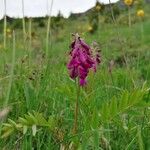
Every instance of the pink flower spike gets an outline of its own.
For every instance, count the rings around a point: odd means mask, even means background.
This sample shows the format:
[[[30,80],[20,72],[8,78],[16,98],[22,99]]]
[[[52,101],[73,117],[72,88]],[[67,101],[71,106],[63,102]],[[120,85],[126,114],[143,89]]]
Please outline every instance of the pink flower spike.
[[[86,84],[86,78],[88,75],[90,69],[93,69],[96,73],[97,66],[101,61],[100,56],[97,52],[96,55],[93,55],[93,52],[89,45],[88,45],[80,38],[78,34],[73,35],[75,36],[74,40],[71,45],[70,47],[71,49],[70,53],[69,53],[71,57],[69,62],[67,66],[68,70],[69,70],[70,76],[73,80],[74,79],[78,77],[80,82],[80,86],[85,86]]]
[[[87,83],[85,79],[80,79],[80,86],[85,86],[86,84]]]

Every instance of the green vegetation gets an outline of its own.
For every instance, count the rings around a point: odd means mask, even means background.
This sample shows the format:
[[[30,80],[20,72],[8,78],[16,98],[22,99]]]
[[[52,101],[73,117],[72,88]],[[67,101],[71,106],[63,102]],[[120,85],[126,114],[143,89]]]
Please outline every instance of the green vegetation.
[[[46,33],[47,19],[32,19],[32,28],[28,33],[29,20],[25,19],[27,33],[25,41],[23,37],[21,20],[13,20],[6,25],[11,31],[7,32],[7,42],[6,49],[3,48],[3,21],[0,22],[0,102],[0,106],[1,110],[6,109],[9,116],[2,119],[2,114],[0,110],[0,127],[1,134],[0,145],[1,149],[6,150],[12,149],[27,150],[35,149],[40,150],[62,150],[66,149],[89,150],[148,150],[150,149],[150,60],[150,21],[149,16],[150,12],[149,5],[144,8],[145,12],[145,17],[141,21],[136,15],[136,10],[132,9],[131,14],[131,28],[128,27],[128,19],[126,11],[120,12],[116,19],[117,23],[115,25],[112,21],[104,21],[108,18],[107,14],[99,15],[98,28],[94,33],[88,33],[89,20],[89,16],[83,16],[69,19],[65,19],[59,14],[59,18],[52,18],[52,25],[49,46],[49,53],[46,57]],[[78,127],[77,135],[73,133],[74,115],[76,96],[76,86],[74,81],[69,78],[68,71],[66,66],[69,58],[69,46],[72,40],[71,33],[77,33],[88,43],[95,41],[100,45],[102,61],[96,73],[90,72],[87,86],[81,89],[79,102]],[[13,35],[13,29],[15,32]]]

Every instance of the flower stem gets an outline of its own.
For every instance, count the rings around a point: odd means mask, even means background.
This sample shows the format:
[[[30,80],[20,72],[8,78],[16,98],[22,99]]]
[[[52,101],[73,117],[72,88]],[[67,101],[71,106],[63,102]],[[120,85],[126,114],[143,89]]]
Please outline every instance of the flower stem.
[[[16,50],[16,44],[15,31],[13,31],[13,44],[12,59],[12,64],[11,62],[12,66],[12,67],[10,71],[10,77],[8,85],[7,96],[6,94],[6,99],[3,106],[4,106],[4,109],[6,107],[9,101],[10,97],[11,90],[13,81],[14,73],[15,64]]]
[[[29,24],[28,28],[29,38],[29,45],[28,49],[29,61],[28,63],[30,64],[31,60],[31,56],[32,42],[32,18],[29,18],[29,23],[27,24]]]
[[[144,30],[143,25],[142,18],[140,18],[140,22],[141,30],[141,43],[142,45],[143,41],[144,35],[143,37]]]
[[[6,49],[6,41],[7,43],[6,35],[7,25],[7,21],[6,10],[6,0],[4,0],[4,4],[5,10],[4,8],[5,13],[4,20],[4,34],[3,32],[4,36],[4,42],[3,40],[4,44],[4,49]]]
[[[131,26],[131,17],[130,6],[128,6],[128,21],[129,29]]]
[[[46,39],[46,55],[47,59],[49,55],[49,44],[51,47],[51,38],[50,40],[51,36],[51,15],[53,4],[53,0],[52,0],[50,6],[50,10],[48,11],[48,15],[47,26]],[[47,6],[48,8],[48,3]],[[50,45],[49,43],[50,41]]]
[[[24,0],[22,0],[22,12],[23,16],[22,21],[23,32],[24,46],[25,47],[26,33],[26,24],[24,16]]]
[[[116,22],[113,9],[112,6],[111,0],[109,0],[109,4],[111,13],[112,19],[114,24],[116,24]]]
[[[112,5],[111,0],[109,0],[109,5],[111,13],[112,19],[116,29],[117,33],[117,37],[120,44],[122,48],[123,55],[125,62],[127,68],[128,68],[128,64],[127,59],[125,54],[125,50],[124,49],[121,41],[120,40],[119,35],[120,37],[117,25],[117,22],[115,18],[113,9]]]
[[[76,82],[77,86],[77,94],[75,107],[74,118],[74,124],[73,133],[76,134],[77,134],[78,128],[78,118],[79,104],[80,91],[79,78],[77,84]]]

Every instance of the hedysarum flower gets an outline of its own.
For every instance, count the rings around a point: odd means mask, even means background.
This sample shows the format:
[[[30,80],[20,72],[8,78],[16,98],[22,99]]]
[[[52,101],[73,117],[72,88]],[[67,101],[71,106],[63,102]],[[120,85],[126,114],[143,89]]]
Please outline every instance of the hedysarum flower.
[[[97,52],[96,55],[93,55],[92,50],[89,45],[86,44],[83,39],[80,38],[78,34],[77,34],[73,36],[75,37],[75,38],[71,45],[71,49],[70,54],[71,58],[67,66],[68,70],[69,68],[70,77],[73,79],[79,78],[79,82],[81,86],[84,86],[86,83],[86,77],[88,76],[89,70],[93,68],[94,72],[95,70],[96,72],[97,66],[101,61],[100,60],[100,56]]]

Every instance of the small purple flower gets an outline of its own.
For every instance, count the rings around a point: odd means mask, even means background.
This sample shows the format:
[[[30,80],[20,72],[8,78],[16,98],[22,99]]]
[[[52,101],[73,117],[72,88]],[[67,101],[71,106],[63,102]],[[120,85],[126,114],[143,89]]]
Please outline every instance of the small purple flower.
[[[68,70],[69,70],[70,76],[72,79],[79,78],[80,85],[82,86],[86,85],[86,78],[88,75],[90,69],[93,68],[95,72],[97,68],[97,65],[101,62],[100,57],[100,56],[97,52],[94,56],[92,50],[89,45],[88,45],[80,38],[78,34],[77,34],[73,36],[75,37],[75,39],[71,44],[71,49],[70,54],[71,58],[67,66]]]

